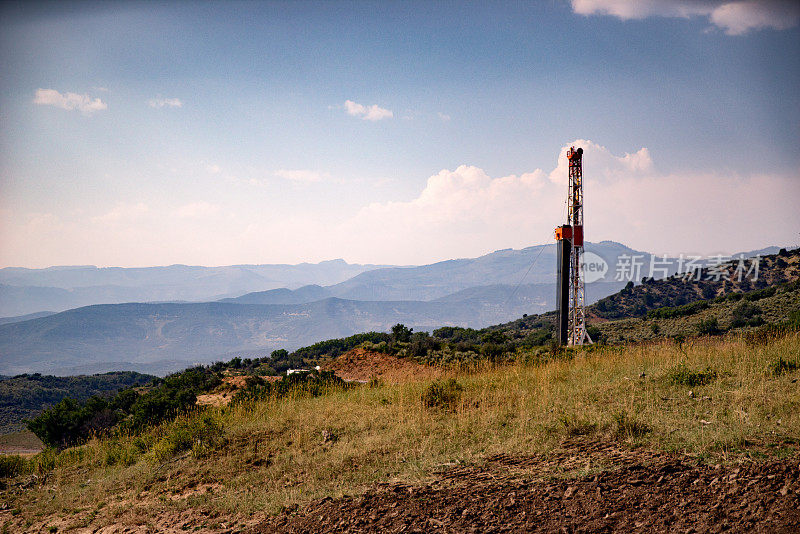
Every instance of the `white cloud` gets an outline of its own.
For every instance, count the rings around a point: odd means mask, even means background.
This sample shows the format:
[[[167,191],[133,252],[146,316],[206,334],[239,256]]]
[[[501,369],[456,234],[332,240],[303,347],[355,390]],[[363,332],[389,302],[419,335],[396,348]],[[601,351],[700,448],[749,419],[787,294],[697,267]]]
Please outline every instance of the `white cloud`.
[[[280,169],[273,172],[275,176],[297,182],[319,182],[331,180],[331,175],[326,172],[321,172],[310,170],[297,169],[299,170]]]
[[[445,122],[447,122],[451,120],[451,116],[447,114],[440,112],[437,113],[437,114],[440,119]]]
[[[149,207],[145,204],[141,202],[133,204],[119,204],[109,211],[99,216],[92,217],[91,221],[94,223],[105,224],[136,219],[149,212]]]
[[[566,151],[571,145],[584,148],[585,222],[587,239],[594,242],[609,238],[643,251],[676,254],[700,254],[731,253],[776,244],[784,246],[797,242],[800,214],[794,205],[800,196],[800,169],[781,175],[760,173],[739,176],[721,172],[665,173],[658,168],[657,153],[638,147],[615,151],[589,140],[578,139],[552,152],[553,163],[548,168],[496,177],[476,166],[462,165],[434,173],[404,200],[369,202],[369,198],[393,196],[410,177],[403,177],[391,190],[375,192],[362,184],[348,182],[336,190],[348,199],[328,201],[324,208],[310,202],[298,207],[271,191],[243,189],[258,207],[243,198],[240,208],[232,212],[216,200],[159,204],[158,200],[122,203],[94,217],[79,213],[30,213],[9,203],[0,207],[0,263],[7,265],[39,265],[93,263],[100,265],[215,264],[316,261],[339,257],[363,263],[419,264],[460,257],[472,257],[497,249],[553,242],[553,228],[565,221],[566,177]],[[274,171],[259,171],[266,181],[275,180]]]
[[[207,217],[217,213],[221,210],[219,206],[205,201],[200,201],[198,202],[191,203],[178,207],[174,212],[175,216],[185,219],[191,218],[193,219]]]
[[[161,98],[159,97],[148,100],[147,103],[150,107],[156,108],[173,107],[182,107],[182,102],[177,98]]]
[[[664,174],[657,169],[647,147],[617,156],[606,148],[589,140],[576,140],[560,150],[557,167],[549,173],[537,168],[531,172],[494,178],[478,167],[464,165],[432,175],[417,197],[409,201],[374,203],[363,208],[336,230],[328,229],[329,240],[338,242],[359,259],[382,262],[411,263],[457,257],[467,257],[504,247],[522,247],[551,241],[553,228],[564,222],[567,178],[566,152],[570,145],[584,148],[585,217],[587,240],[612,239],[641,250],[677,254],[731,252],[796,240],[790,229],[800,227],[800,216],[793,207],[794,200],[800,197],[800,176],[759,175],[739,177],[708,173]],[[776,227],[786,231],[771,232],[765,241],[765,233]],[[360,243],[367,243],[363,250],[356,250]]]
[[[760,0],[754,1],[698,0],[572,0],[572,8],[575,13],[586,15],[608,15],[615,16],[623,20],[638,19],[654,16],[687,18],[695,16],[707,17],[713,25],[723,30],[729,35],[741,35],[753,30],[768,28],[783,30],[796,26],[800,20],[800,4],[794,0]]]
[[[796,26],[800,17],[800,4],[794,2],[790,3],[784,2],[761,2],[751,1],[749,2],[728,2],[714,9],[710,16],[711,22],[725,31],[728,35],[742,35],[753,29],[771,28],[779,30],[783,30]]]
[[[107,104],[97,97],[93,99],[87,94],[80,94],[69,92],[63,94],[53,89],[43,89],[39,88],[35,94],[34,103],[40,105],[48,105],[67,110],[77,110],[88,113],[107,109]]]
[[[393,118],[393,111],[383,108],[382,108],[375,104],[369,106],[365,106],[347,99],[344,104],[345,110],[349,115],[359,117],[364,120],[375,121],[381,120],[387,118]]]

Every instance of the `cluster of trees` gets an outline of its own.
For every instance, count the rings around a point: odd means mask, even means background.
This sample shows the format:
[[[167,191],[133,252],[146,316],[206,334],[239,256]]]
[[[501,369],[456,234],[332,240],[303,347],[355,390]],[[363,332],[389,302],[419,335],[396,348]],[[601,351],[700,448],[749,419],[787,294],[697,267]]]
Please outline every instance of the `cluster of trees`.
[[[156,378],[147,389],[141,392],[135,388],[123,389],[111,398],[96,395],[83,402],[67,397],[28,422],[28,428],[48,446],[63,447],[75,444],[120,426],[133,431],[172,418],[194,406],[198,394],[209,391],[221,383],[220,374],[207,367],[197,367],[160,379]]]
[[[71,398],[83,402],[95,395],[109,395],[123,388],[146,385],[156,377],[133,372],[113,372],[104,374],[61,377],[38,374],[24,374],[0,379],[0,433],[13,432],[24,427],[23,421],[35,417],[45,409],[59,402],[65,398]]]
[[[336,357],[366,342],[377,344],[382,342],[387,343],[391,343],[393,339],[391,334],[379,332],[366,332],[347,337],[323,341],[299,349],[290,355],[287,354],[287,358],[292,358],[296,361],[302,362],[303,359],[310,360],[315,360],[323,356]]]

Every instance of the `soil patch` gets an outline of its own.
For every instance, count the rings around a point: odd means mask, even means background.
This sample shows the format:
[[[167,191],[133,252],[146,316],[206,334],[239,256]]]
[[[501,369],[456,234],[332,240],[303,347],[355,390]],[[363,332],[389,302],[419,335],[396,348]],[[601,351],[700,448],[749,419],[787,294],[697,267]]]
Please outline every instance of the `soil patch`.
[[[434,368],[420,364],[408,359],[358,348],[349,351],[328,362],[321,365],[322,370],[331,371],[341,378],[347,381],[353,381],[366,382],[374,378],[382,380],[388,383],[398,383],[423,377],[431,377],[437,375],[438,371]]]
[[[618,445],[593,442],[570,442],[553,455],[530,457],[497,456],[488,458],[484,465],[445,466],[437,479],[427,485],[413,486],[398,484],[377,485],[361,496],[318,500],[299,511],[287,511],[252,529],[250,533],[331,532],[759,532],[800,532],[800,454],[787,459],[723,466],[706,465],[693,458],[639,450],[630,451]]]

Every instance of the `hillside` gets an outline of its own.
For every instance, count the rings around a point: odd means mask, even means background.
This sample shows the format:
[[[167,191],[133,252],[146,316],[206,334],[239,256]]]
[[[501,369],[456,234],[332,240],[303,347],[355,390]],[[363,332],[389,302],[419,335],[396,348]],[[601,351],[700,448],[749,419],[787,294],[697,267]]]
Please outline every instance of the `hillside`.
[[[483,302],[502,306],[515,288],[537,295],[545,310],[554,304],[555,245],[540,245],[517,250],[511,249],[496,251],[476,258],[454,259],[423,266],[379,268],[365,272],[343,282],[326,287],[311,285],[292,290],[282,289],[251,293],[222,301],[249,304],[286,304],[305,303],[330,297],[362,301],[446,301],[463,300],[463,296],[480,294]],[[621,255],[639,255],[646,258],[650,256],[609,240],[598,243],[587,243],[587,250],[601,257],[610,266],[614,266]],[[613,271],[596,285],[588,284],[592,292],[600,297],[613,293],[625,284],[613,281]]]
[[[114,372],[99,375],[60,377],[35,374],[3,378],[0,382],[0,434],[6,434],[24,428],[23,419],[32,419],[44,410],[52,406],[67,397],[80,401],[85,401],[93,395],[107,395],[122,389],[147,384],[155,377],[132,372]]]
[[[176,265],[164,267],[132,268],[101,268],[86,266],[33,269],[9,268],[0,269],[0,316],[16,316],[48,310],[58,311],[95,304],[137,302],[196,301],[242,298],[242,303],[277,304],[301,304],[332,297],[354,300],[379,300],[384,301],[413,300],[430,301],[468,288],[488,285],[553,284],[555,269],[555,245],[541,245],[518,250],[501,250],[475,258],[459,259],[412,267],[389,267],[377,265],[352,265],[340,260],[298,265],[246,265],[207,267]],[[587,250],[596,254],[613,267],[621,255],[650,256],[613,242],[606,241],[598,243],[587,243]],[[257,293],[250,298],[247,293]]]
[[[33,426],[44,440],[72,445],[61,452],[51,449],[29,459],[0,459],[8,483],[0,496],[9,506],[0,515],[10,530],[25,532],[146,525],[159,531],[214,531],[277,532],[393,529],[409,525],[488,530],[511,526],[523,530],[567,523],[577,530],[644,528],[662,532],[678,526],[718,525],[722,516],[734,530],[790,531],[800,526],[800,395],[796,386],[800,366],[800,281],[777,271],[794,272],[794,259],[769,258],[764,288],[729,292],[677,307],[647,309],[643,317],[595,321],[591,333],[601,344],[564,350],[551,346],[553,314],[534,315],[480,330],[440,326],[432,335],[395,324],[390,333],[369,333],[317,343],[290,353],[281,350],[258,360],[235,358],[226,364],[187,370],[133,394],[50,410]],[[266,379],[265,374],[319,363],[324,371]],[[645,283],[649,289],[673,285],[665,280]],[[218,312],[245,306],[217,304]],[[97,415],[114,413],[113,420],[97,419]]]
[[[470,369],[444,368],[444,379],[408,376],[397,384],[341,385],[255,399],[224,408],[207,408],[131,435],[112,436],[59,452],[51,450],[31,459],[2,465],[13,475],[1,491],[0,520],[13,532],[98,530],[107,527],[177,532],[220,532],[369,531],[410,526],[422,530],[497,530],[511,526],[523,530],[567,524],[575,530],[632,530],[665,531],[726,523],[735,531],[790,531],[799,527],[800,398],[795,384],[800,360],[777,366],[789,355],[800,355],[800,336],[775,336],[755,345],[740,339],[704,339],[683,347],[670,341],[628,348],[595,348],[576,358],[558,357],[542,361]]]
[[[665,307],[681,306],[695,301],[712,299],[716,297],[751,291],[797,280],[800,276],[800,249],[788,250],[782,249],[782,252],[761,257],[758,267],[757,279],[752,281],[752,275],[740,276],[736,272],[738,261],[727,262],[712,274],[707,268],[689,277],[674,275],[661,280],[647,280],[641,284],[630,287],[618,293],[599,300],[587,310],[589,317],[599,319],[612,319],[642,317],[650,310]],[[749,269],[752,263],[748,262],[744,265]]]

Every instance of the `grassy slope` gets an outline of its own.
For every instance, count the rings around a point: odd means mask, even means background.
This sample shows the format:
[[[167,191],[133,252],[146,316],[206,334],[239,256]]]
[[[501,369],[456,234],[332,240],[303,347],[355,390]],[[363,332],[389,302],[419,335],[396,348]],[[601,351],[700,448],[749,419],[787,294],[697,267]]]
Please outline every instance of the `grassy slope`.
[[[580,434],[729,461],[794,453],[800,446],[800,396],[796,382],[800,370],[776,376],[770,369],[779,358],[800,362],[800,334],[795,333],[755,347],[738,338],[719,339],[699,338],[680,345],[667,341],[626,347],[598,347],[577,355],[538,365],[522,364],[447,372],[465,388],[451,410],[425,408],[420,399],[430,382],[412,377],[405,383],[332,392],[324,397],[275,400],[235,408],[213,409],[165,424],[138,439],[122,438],[93,441],[83,447],[39,455],[31,464],[47,477],[26,490],[12,484],[0,497],[16,512],[0,512],[12,532],[24,526],[35,532],[57,524],[60,532],[83,525],[95,527],[111,523],[160,525],[166,517],[197,513],[209,514],[201,521],[210,529],[245,520],[252,513],[269,512],[318,497],[357,493],[377,481],[415,482],[431,478],[442,466],[460,462],[476,462],[493,453],[523,454],[546,453],[567,436]],[[671,377],[682,366],[691,371],[715,370],[718,378],[703,386],[679,385]]]

